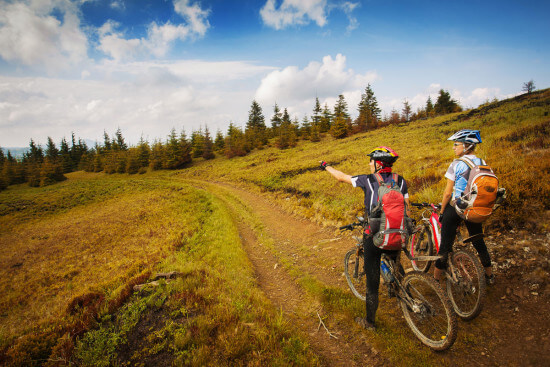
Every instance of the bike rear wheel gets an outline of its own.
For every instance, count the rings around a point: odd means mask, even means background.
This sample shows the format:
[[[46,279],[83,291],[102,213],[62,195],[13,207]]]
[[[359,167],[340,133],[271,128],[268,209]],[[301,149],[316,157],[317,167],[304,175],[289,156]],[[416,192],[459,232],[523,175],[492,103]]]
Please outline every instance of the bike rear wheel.
[[[457,280],[450,279],[447,275],[447,292],[450,300],[458,316],[464,320],[471,320],[479,315],[482,309],[486,291],[486,286],[483,267],[475,255],[468,251],[462,250],[451,253],[450,260],[453,264],[454,273],[453,277]]]
[[[350,289],[355,296],[361,300],[365,301],[366,287],[366,276],[364,268],[364,260],[363,251],[356,247],[354,247],[346,253],[344,263],[344,273]]]
[[[410,252],[412,257],[425,256],[433,256],[433,242],[431,233],[427,227],[423,226],[422,229],[415,233],[412,237],[410,244]],[[432,261],[412,260],[411,262],[414,270],[420,271],[426,273],[429,269]]]
[[[458,329],[456,316],[449,300],[440,286],[432,277],[420,272],[411,272],[406,275],[401,283],[408,296],[399,294],[400,303],[405,319],[411,329],[417,338],[425,345],[436,351],[441,351],[450,348],[454,343],[456,339]]]

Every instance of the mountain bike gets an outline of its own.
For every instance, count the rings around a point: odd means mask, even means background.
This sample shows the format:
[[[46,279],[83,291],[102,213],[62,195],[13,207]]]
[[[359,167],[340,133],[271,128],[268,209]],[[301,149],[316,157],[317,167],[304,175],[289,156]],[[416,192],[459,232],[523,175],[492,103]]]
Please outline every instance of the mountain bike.
[[[439,351],[445,350],[451,347],[457,338],[457,320],[450,301],[438,283],[431,277],[421,272],[413,271],[403,275],[399,270],[399,265],[384,252],[381,257],[381,272],[384,283],[387,287],[390,296],[397,298],[407,324],[418,339],[424,344],[434,350]],[[360,299],[365,300],[366,288],[366,277],[364,267],[363,245],[360,238],[356,237],[357,243],[345,256],[345,274],[348,284],[354,295]],[[341,227],[340,230],[352,230],[356,228],[364,228],[366,223],[361,217],[357,222]],[[403,251],[410,257],[407,248],[403,247]]]
[[[476,235],[463,239],[459,229],[454,246],[460,248],[449,253],[448,267],[445,271],[447,293],[455,311],[462,320],[471,320],[479,315],[483,307],[486,290],[486,285],[483,268],[477,256],[464,248],[467,243],[479,239],[483,234]],[[427,203],[411,203],[411,206],[424,209],[420,223],[415,230],[410,242],[411,265],[414,269],[425,273],[429,270],[431,263],[440,257],[432,255],[438,254],[441,237],[441,226],[437,213],[440,206]]]

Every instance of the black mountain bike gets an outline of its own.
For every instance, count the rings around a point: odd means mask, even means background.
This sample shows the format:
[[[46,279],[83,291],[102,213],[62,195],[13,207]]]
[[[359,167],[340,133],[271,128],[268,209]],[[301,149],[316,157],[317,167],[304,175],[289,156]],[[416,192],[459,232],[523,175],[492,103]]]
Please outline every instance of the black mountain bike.
[[[388,288],[389,294],[397,298],[406,321],[408,325],[418,339],[424,344],[434,350],[441,351],[450,348],[456,340],[458,327],[455,313],[451,304],[445,293],[434,279],[426,274],[416,271],[409,272],[403,276],[398,270],[397,264],[387,254],[382,254],[381,261],[381,273],[385,284]],[[357,243],[351,250],[346,253],[344,266],[346,279],[353,294],[360,299],[365,300],[366,288],[366,278],[364,266],[364,257],[362,240],[356,236]],[[357,227],[363,229],[366,222],[362,218],[358,218],[359,222],[354,223],[341,227],[340,230],[352,230]],[[402,249],[410,258],[407,248]]]

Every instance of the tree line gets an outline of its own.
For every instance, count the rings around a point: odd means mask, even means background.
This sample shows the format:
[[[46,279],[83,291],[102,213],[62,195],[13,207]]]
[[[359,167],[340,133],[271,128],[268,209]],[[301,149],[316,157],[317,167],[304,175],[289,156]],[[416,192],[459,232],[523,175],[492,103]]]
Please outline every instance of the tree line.
[[[9,185],[26,183],[34,187],[49,185],[66,179],[64,174],[79,170],[94,172],[140,174],[148,170],[175,169],[185,168],[192,163],[193,159],[212,159],[219,155],[224,155],[229,158],[246,155],[255,149],[261,149],[269,145],[284,149],[296,146],[299,140],[320,141],[322,137],[328,134],[338,139],[386,126],[454,112],[462,111],[462,107],[451,96],[448,91],[441,89],[435,104],[429,96],[424,107],[413,112],[409,103],[406,99],[401,111],[394,110],[387,116],[383,117],[370,83],[366,88],[357,107],[358,113],[356,119],[351,118],[345,98],[341,94],[332,110],[326,103],[322,107],[317,97],[310,117],[304,116],[301,122],[296,118],[291,118],[286,108],[282,109],[275,103],[268,127],[261,106],[253,100],[244,129],[231,123],[224,135],[219,129],[213,138],[207,126],[191,133],[188,138],[184,130],[179,133],[173,128],[165,141],[155,140],[152,144],[142,138],[136,146],[128,146],[119,128],[112,137],[105,132],[103,142],[90,148],[82,139],[76,139],[73,132],[70,145],[64,137],[58,146],[49,136],[45,149],[38,145],[31,139],[28,151],[20,158],[16,158],[8,150],[6,155],[0,148],[0,190],[6,189]]]

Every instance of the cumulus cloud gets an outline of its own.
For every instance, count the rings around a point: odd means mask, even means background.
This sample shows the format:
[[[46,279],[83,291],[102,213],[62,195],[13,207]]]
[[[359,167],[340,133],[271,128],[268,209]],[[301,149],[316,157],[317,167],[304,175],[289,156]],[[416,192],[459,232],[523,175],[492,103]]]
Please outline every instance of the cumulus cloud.
[[[444,87],[437,83],[432,83],[425,90],[417,94],[411,98],[407,99],[411,106],[413,111],[418,109],[425,108],[428,98],[431,98],[432,103],[435,104],[439,95],[439,91],[442,89],[448,91],[453,99],[457,101],[463,108],[475,108],[482,104],[497,98],[498,99],[504,99],[512,97],[514,95],[504,95],[499,88],[479,87],[469,91],[463,91],[459,89]],[[384,103],[381,103],[381,107],[387,111],[394,109],[401,111],[405,97],[401,99],[392,99]]]
[[[327,22],[325,10],[327,6],[327,0],[283,0],[282,4],[277,9],[275,0],[268,0],[259,12],[265,24],[278,30],[294,25],[303,25],[313,21],[322,28]]]
[[[147,37],[135,38],[127,38],[123,32],[119,30],[120,26],[117,22],[109,21],[97,30],[100,37],[98,49],[115,60],[120,61],[125,61],[133,59],[140,56],[152,55],[157,58],[165,56],[170,49],[173,43],[178,40],[184,41],[194,37],[203,37],[210,26],[208,18],[210,11],[201,9],[200,5],[196,3],[190,5],[189,0],[176,0],[174,3],[174,9],[185,21],[185,23],[175,24],[168,22],[161,24],[154,22],[150,23],[147,30]]]
[[[137,62],[125,63],[109,61],[90,69],[86,80],[63,80],[51,78],[23,78],[0,76],[0,147],[26,146],[32,137],[39,143],[44,143],[49,135],[58,143],[63,136],[69,136],[73,130],[78,137],[102,141],[103,129],[112,135],[119,126],[125,138],[132,144],[136,144],[142,135],[151,142],[156,138],[164,139],[173,127],[189,132],[207,124],[212,132],[220,128],[224,133],[230,120],[239,125],[246,121],[247,112],[252,100],[251,86],[259,83],[260,77],[274,68],[256,65],[246,62],[208,62],[194,60],[171,62]]]
[[[316,96],[323,102],[328,103],[331,109],[339,94],[344,94],[351,109],[359,101],[361,93],[369,83],[377,79],[377,75],[374,71],[363,74],[358,74],[346,66],[346,57],[338,53],[334,59],[330,56],[325,56],[321,63],[314,61],[310,62],[305,68],[301,69],[295,66],[290,66],[283,69],[270,72],[267,76],[262,79],[260,86],[257,90],[255,96],[258,101],[265,105],[272,105],[276,102],[281,106],[288,106],[291,111],[300,112],[300,106],[308,106],[301,112],[309,114],[312,107],[311,102]]]
[[[75,3],[67,0],[46,0],[42,1],[0,2],[0,55],[4,60],[29,66],[43,68],[49,71],[58,71],[86,60],[88,43],[87,38],[80,28],[80,23],[78,15],[78,9]]]
[[[320,27],[324,27],[328,22],[328,14],[333,10],[339,10],[343,12],[348,19],[349,23],[346,29],[348,33],[357,28],[359,23],[353,15],[353,11],[360,4],[348,1],[329,2],[326,0],[283,0],[281,4],[277,7],[277,0],[267,0],[260,12],[261,18],[266,25],[275,29],[280,30],[291,26],[302,25],[306,25],[312,22],[316,23]]]

